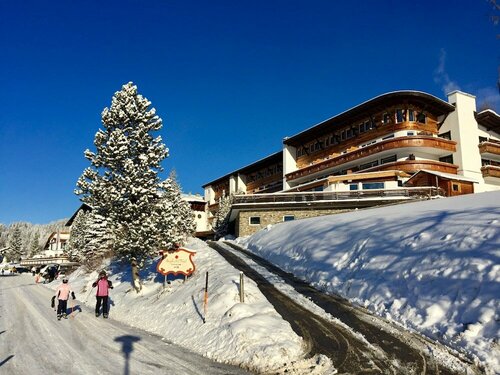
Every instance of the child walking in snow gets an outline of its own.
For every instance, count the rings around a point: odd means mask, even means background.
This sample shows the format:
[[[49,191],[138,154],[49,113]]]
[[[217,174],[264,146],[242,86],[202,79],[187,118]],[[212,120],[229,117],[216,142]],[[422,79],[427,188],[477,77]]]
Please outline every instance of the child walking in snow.
[[[108,303],[109,289],[113,289],[112,282],[107,279],[106,273],[104,270],[99,273],[99,279],[93,283],[91,287],[97,287],[96,296],[97,302],[96,300],[95,314],[97,318],[100,314],[101,303],[103,307],[103,318],[108,318]]]
[[[55,294],[53,298],[53,303],[56,297],[58,300],[57,315],[58,321],[62,317],[67,318],[67,302],[70,296],[75,300],[75,295],[68,283],[68,279],[66,277],[62,279],[62,284],[56,289]]]

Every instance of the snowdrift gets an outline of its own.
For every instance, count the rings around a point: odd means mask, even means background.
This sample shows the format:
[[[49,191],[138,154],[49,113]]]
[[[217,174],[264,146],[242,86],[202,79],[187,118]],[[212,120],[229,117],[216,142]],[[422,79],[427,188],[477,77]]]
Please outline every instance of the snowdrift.
[[[487,367],[489,372],[500,373],[499,324],[500,264],[500,192],[486,193],[371,209],[282,223],[269,227],[248,238],[236,241],[263,257],[324,291],[339,294],[380,314],[462,351]]]

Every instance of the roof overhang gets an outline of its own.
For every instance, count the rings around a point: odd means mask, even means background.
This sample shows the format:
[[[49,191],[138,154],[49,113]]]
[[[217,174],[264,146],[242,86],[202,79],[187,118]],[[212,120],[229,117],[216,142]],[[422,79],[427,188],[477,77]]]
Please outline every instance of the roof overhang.
[[[406,183],[409,183],[420,174],[429,174],[445,179],[453,181],[463,181],[467,182],[478,183],[476,179],[459,175],[435,171],[427,170],[422,169],[411,176]]]
[[[376,112],[383,111],[394,105],[416,105],[420,107],[424,110],[432,113],[438,116],[442,115],[446,115],[455,110],[455,107],[449,103],[430,94],[418,91],[404,90],[406,91],[399,91],[391,92],[378,96],[350,109],[322,122],[291,137],[285,138],[283,142],[285,145],[298,146],[318,136],[322,135],[330,129],[351,125],[357,121],[365,119]]]
[[[248,174],[254,172],[271,164],[282,162],[283,158],[281,150],[277,152],[257,161],[246,166],[236,170],[216,179],[201,186],[204,188],[208,186],[213,185],[228,179],[233,176],[240,174]]]
[[[498,114],[494,111],[490,109],[487,109],[475,114],[475,117],[478,124],[485,127],[489,130],[492,130],[499,134],[500,134],[500,115]]]

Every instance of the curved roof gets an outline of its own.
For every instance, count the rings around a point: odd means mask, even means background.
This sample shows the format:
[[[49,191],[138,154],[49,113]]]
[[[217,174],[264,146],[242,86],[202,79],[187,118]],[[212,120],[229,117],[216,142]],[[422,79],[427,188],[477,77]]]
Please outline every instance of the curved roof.
[[[496,133],[500,134],[500,115],[498,114],[494,111],[490,109],[487,109],[475,114],[476,121],[481,125],[496,132]]]
[[[424,110],[439,116],[447,114],[455,110],[455,107],[447,102],[432,95],[424,92],[408,90],[403,90],[386,93],[371,99],[341,113],[307,129],[291,137],[285,138],[284,144],[295,146],[299,145],[306,141],[323,134],[333,127],[340,127],[350,125],[354,122],[364,119],[375,112],[382,111],[393,105],[402,104],[406,103],[420,106]]]
[[[271,164],[282,162],[282,151],[277,151],[279,152],[274,153],[255,162],[236,170],[203,185],[201,186],[204,188],[206,187],[228,179],[232,176],[239,174],[239,173],[244,174],[248,174],[258,170],[267,166]]]

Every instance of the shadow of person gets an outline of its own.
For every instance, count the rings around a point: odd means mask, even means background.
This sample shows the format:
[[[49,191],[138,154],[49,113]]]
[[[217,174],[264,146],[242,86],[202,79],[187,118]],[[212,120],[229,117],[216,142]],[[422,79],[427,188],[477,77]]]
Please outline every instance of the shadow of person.
[[[0,367],[6,363],[7,362],[15,356],[13,355],[8,356],[6,359],[5,359],[2,361],[0,361]]]
[[[130,356],[133,351],[133,344],[141,340],[141,338],[137,336],[127,335],[123,335],[125,336],[120,336],[115,338],[114,341],[117,342],[121,343],[122,345],[121,351],[124,353],[125,361],[124,375],[128,375],[130,374],[129,363]]]

